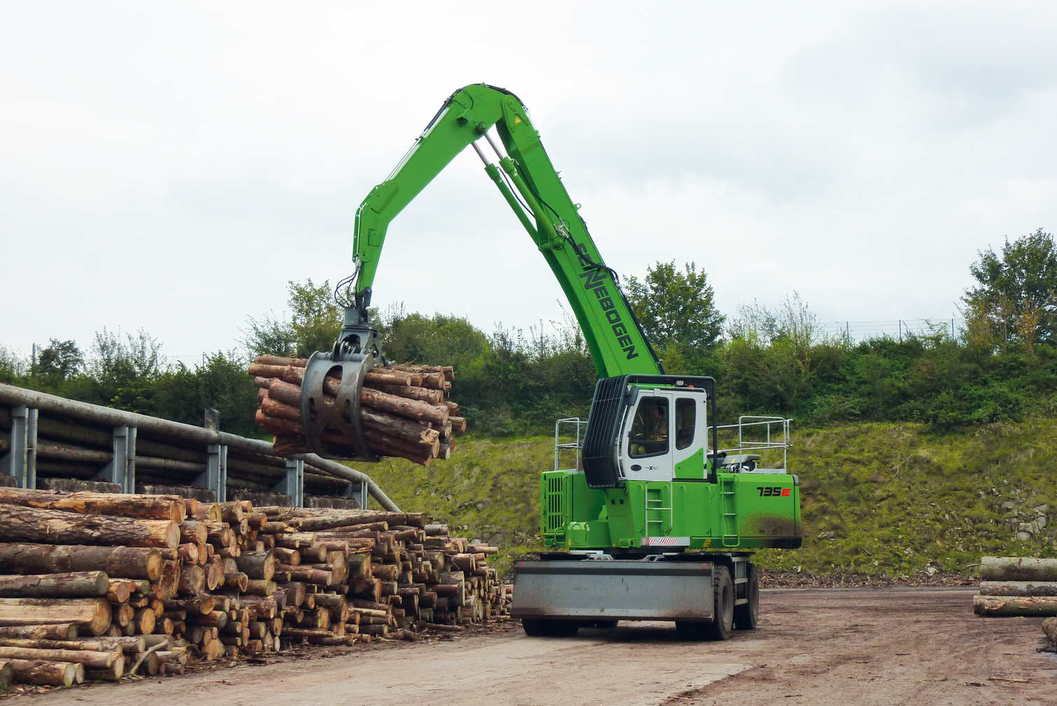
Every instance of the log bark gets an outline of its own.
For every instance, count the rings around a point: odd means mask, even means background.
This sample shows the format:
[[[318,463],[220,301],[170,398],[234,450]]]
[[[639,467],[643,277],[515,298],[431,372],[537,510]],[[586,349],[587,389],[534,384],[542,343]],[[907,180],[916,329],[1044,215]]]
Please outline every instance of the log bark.
[[[1057,581],[982,581],[979,590],[980,595],[989,596],[1019,596],[1023,597],[1036,596],[1057,596]]]
[[[370,388],[362,388],[360,398],[361,404],[416,421],[432,423],[443,425],[447,423],[449,415],[447,407],[401,397]]]
[[[78,626],[74,623],[55,623],[51,624],[16,625],[0,627],[0,639],[38,639],[71,640],[76,639],[78,634]]]
[[[76,623],[89,633],[98,636],[104,634],[111,625],[111,605],[104,599],[1,598],[0,603],[0,625],[37,625],[51,623]]]
[[[14,505],[0,505],[0,540],[7,542],[39,542],[53,544],[81,543],[92,545],[118,545],[142,547],[158,547],[175,548],[179,543],[180,535],[179,524],[170,520],[151,520],[91,515]]]
[[[1008,581],[1057,581],[1057,559],[1048,559],[1029,557],[983,557],[981,561],[980,574],[982,579]]]
[[[93,681],[119,681],[124,674],[125,660],[123,655],[119,655],[114,661],[110,667],[104,669],[100,669],[85,667],[85,679]]]
[[[255,358],[255,363],[259,364],[281,366],[292,366],[304,368],[307,364],[307,359],[303,358],[299,358],[269,355],[262,355]]]
[[[368,372],[364,377],[364,384],[368,386],[384,385],[397,386],[411,386],[413,377],[409,374],[396,371],[383,371],[376,369]]]
[[[9,543],[0,545],[0,572],[35,573],[55,573],[98,570],[104,571],[108,576],[155,581],[161,576],[162,564],[161,554],[157,549],[115,546],[97,546],[49,544]]]
[[[14,659],[9,661],[15,682],[35,685],[58,686],[68,687],[83,680],[84,676],[83,665],[66,662],[58,662],[42,660],[30,660]]]
[[[244,572],[234,572],[236,573],[225,574],[225,577],[223,585],[225,589],[240,592],[245,592],[248,586],[249,578]]]
[[[7,659],[14,659],[48,661],[57,661],[77,663],[96,669],[105,669],[111,667],[117,659],[121,658],[121,652],[116,650],[106,651],[96,651],[85,649],[54,649],[19,647],[0,645],[0,660]]]
[[[27,647],[41,649],[89,650],[101,652],[110,652],[117,650],[127,653],[133,653],[145,651],[144,636],[132,636],[130,637],[103,637],[68,640],[6,638],[0,637],[0,645],[16,647]]]
[[[294,421],[299,423],[301,419],[301,412],[299,408],[292,405],[273,398],[267,395],[259,404],[259,408],[266,416],[277,419]]]
[[[264,552],[249,552],[242,554],[235,559],[239,570],[247,574],[250,579],[258,579],[269,580],[273,578],[276,568],[275,558],[270,551]]]
[[[1014,596],[987,596],[975,595],[973,599],[973,608],[976,615],[985,616],[1005,617],[1012,616],[1057,616],[1057,597],[1045,596],[1026,597]]]
[[[93,597],[106,595],[109,588],[109,579],[106,573],[98,571],[49,574],[13,575],[0,575],[0,597]]]
[[[1051,646],[1057,646],[1057,617],[1050,617],[1043,620],[1041,626],[1043,632],[1051,644]]]
[[[13,679],[13,669],[7,660],[3,661],[0,661],[0,693],[6,692],[11,686]]]
[[[87,514],[128,517],[133,518],[166,520],[179,522],[185,517],[185,509],[180,499],[174,496],[133,495],[84,492],[65,493],[0,487],[0,504],[6,504]]]
[[[304,431],[300,422],[268,416],[263,411],[259,409],[255,413],[254,421],[256,425],[276,435],[295,435],[304,436]]]
[[[180,578],[178,584],[178,593],[193,596],[205,592],[206,573],[202,566],[194,565],[189,565],[181,568]]]

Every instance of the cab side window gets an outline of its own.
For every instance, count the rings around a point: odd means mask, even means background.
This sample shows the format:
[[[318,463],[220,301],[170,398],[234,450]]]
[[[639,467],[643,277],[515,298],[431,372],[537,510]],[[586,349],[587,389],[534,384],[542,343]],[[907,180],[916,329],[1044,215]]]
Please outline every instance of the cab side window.
[[[689,398],[681,398],[676,401],[676,450],[682,450],[690,446],[693,442],[695,433],[697,400]]]
[[[629,441],[629,455],[633,458],[640,458],[667,453],[669,448],[669,404],[667,398],[657,397],[642,397],[640,401],[632,424]]]

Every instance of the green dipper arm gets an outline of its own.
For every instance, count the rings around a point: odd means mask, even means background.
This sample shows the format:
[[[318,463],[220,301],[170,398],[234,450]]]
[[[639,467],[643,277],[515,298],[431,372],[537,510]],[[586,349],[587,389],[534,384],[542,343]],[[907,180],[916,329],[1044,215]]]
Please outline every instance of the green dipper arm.
[[[544,149],[522,103],[513,93],[483,84],[474,84],[460,89],[451,96],[391,175],[368,194],[356,213],[354,255],[360,267],[355,289],[358,304],[364,308],[368,304],[388,225],[458,153],[471,143],[485,162],[487,172],[546,259],[572,307],[601,378],[627,374],[655,374],[663,372],[619,288],[613,271],[608,269]],[[491,164],[476,142],[494,125],[507,154]]]

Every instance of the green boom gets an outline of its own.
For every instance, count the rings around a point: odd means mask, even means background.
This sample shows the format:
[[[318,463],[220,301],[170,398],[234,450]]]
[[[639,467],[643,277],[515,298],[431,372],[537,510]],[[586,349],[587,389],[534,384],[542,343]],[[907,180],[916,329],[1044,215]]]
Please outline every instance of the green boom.
[[[509,91],[482,84],[462,87],[450,97],[390,176],[367,195],[356,214],[354,258],[360,267],[355,285],[356,313],[351,320],[358,325],[371,298],[373,282],[389,224],[457,154],[471,144],[485,163],[486,171],[550,266],[575,313],[601,379],[648,379],[640,376],[663,376],[637,385],[646,397],[672,393],[672,402],[698,404],[704,419],[705,408],[693,399],[704,391],[665,375],[618,285],[615,273],[605,264],[578,211],[557,174],[521,101]],[[591,485],[582,468],[543,472],[540,487],[541,529],[545,545],[552,550],[589,549],[634,550],[663,538],[678,538],[685,550],[702,552],[750,552],[758,548],[800,546],[799,488],[796,477],[783,472],[742,474],[720,467],[709,453],[706,431],[700,430],[696,437],[666,454],[628,462],[626,473],[650,473],[650,477],[626,475],[618,482]],[[591,424],[604,431],[606,422],[597,394]],[[601,444],[603,454],[625,440],[614,437]],[[665,457],[673,463],[668,471],[656,470]],[[502,146],[502,151],[488,132],[494,127]],[[496,154],[497,164],[485,157],[490,150]]]
[[[368,301],[389,224],[459,152],[483,138],[494,125],[506,152],[495,165],[486,162],[485,168],[550,266],[574,312],[601,378],[625,374],[655,374],[663,372],[619,288],[614,272],[607,268],[584,223],[551,162],[521,100],[509,92],[480,83],[461,88],[450,97],[390,176],[370,192],[356,212],[354,256],[360,267],[355,291],[361,303]]]

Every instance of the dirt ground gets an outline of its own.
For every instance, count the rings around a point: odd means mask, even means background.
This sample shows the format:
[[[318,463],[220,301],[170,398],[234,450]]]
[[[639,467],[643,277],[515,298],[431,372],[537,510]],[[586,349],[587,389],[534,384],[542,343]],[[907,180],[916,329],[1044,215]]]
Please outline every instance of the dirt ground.
[[[585,631],[571,639],[527,638],[516,627],[439,642],[410,643],[310,661],[290,659],[267,665],[248,665],[120,685],[99,685],[3,700],[5,705],[106,704],[112,706],[139,706],[144,703],[205,703],[262,706],[294,704],[394,704],[420,706],[436,704],[619,704],[679,706],[690,704],[1050,704],[1057,703],[1057,654],[1040,652],[1040,619],[982,619],[969,612],[971,589],[892,589],[780,589],[763,591],[761,627],[722,643],[690,643],[677,640],[669,623],[623,623],[614,631]]]

